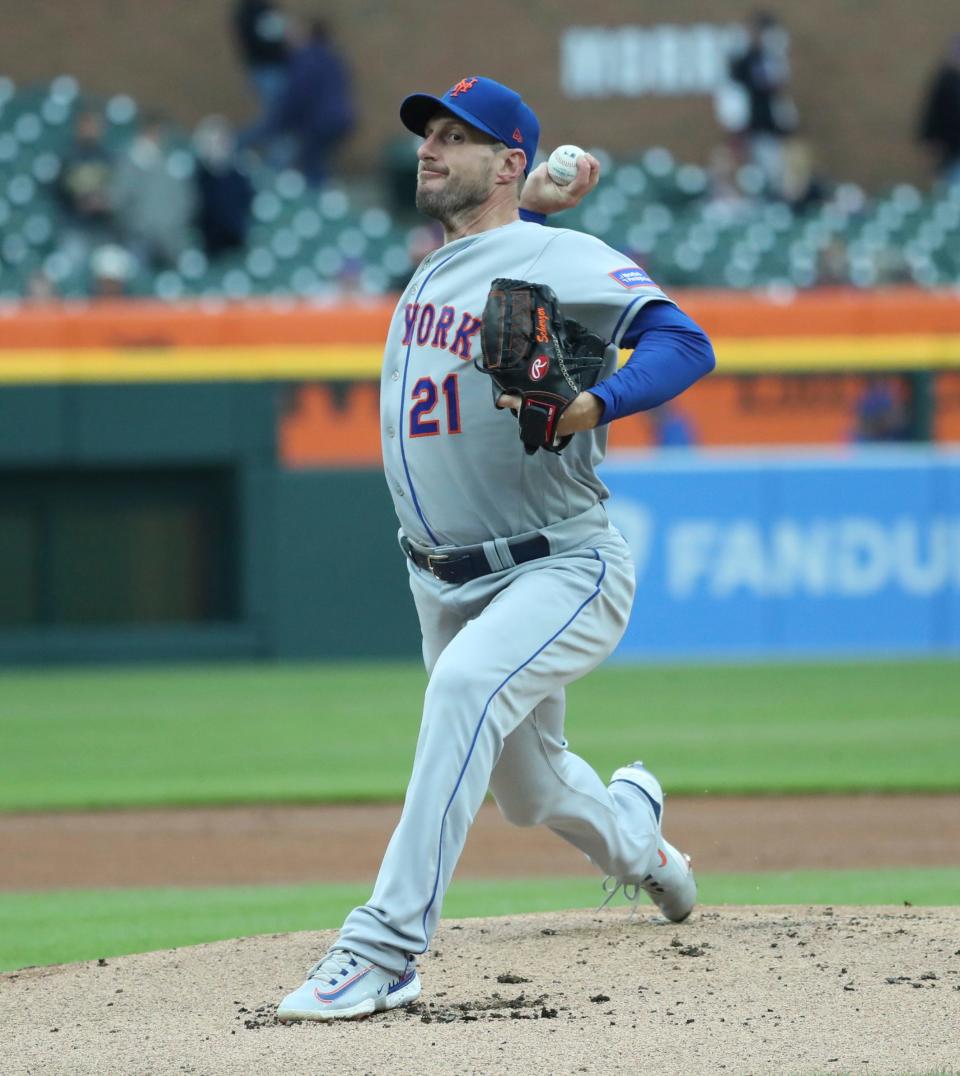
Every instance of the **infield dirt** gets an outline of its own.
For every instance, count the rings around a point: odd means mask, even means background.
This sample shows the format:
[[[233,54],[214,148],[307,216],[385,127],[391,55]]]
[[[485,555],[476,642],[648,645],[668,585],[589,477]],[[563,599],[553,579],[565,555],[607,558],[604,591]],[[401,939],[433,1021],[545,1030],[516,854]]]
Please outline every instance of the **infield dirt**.
[[[340,806],[262,807],[0,814],[0,891],[85,887],[371,881],[401,808],[397,805],[344,805]],[[960,795],[729,797],[669,797],[665,833],[673,843],[692,854],[696,869],[704,872],[957,866],[960,847]],[[473,878],[596,874],[580,853],[545,829],[519,829],[504,822],[492,805],[483,807],[472,829],[456,876]]]
[[[543,1072],[603,1074],[627,1071],[667,1076],[709,1073],[927,1073],[955,1071],[960,1055],[960,909],[728,907],[701,909],[682,927],[651,916],[582,911],[441,924],[432,955],[423,962],[424,993],[415,1006],[348,1025],[278,1025],[274,1005],[333,938],[332,932],[249,938],[143,955],[26,971],[0,976],[0,1051],[4,1074],[253,1074],[310,1073],[486,1074]]]
[[[274,1006],[333,939],[333,932],[265,936],[65,966],[25,970],[0,976],[0,1071],[4,1075],[121,1073],[132,1076],[317,1073],[476,1074],[640,1072],[664,1076],[709,1073],[940,1073],[960,1070],[960,908],[701,908],[682,926],[667,924],[648,906],[632,919],[623,908],[443,923],[423,967],[424,995],[414,1007],[350,1025],[277,1025]],[[362,880],[372,877],[399,807],[346,806],[0,815],[0,888]],[[850,797],[670,798],[666,830],[674,842],[693,851],[698,868],[711,871],[956,865],[957,796]],[[472,877],[593,872],[583,858],[546,831],[515,830],[485,806],[473,828],[459,874]]]

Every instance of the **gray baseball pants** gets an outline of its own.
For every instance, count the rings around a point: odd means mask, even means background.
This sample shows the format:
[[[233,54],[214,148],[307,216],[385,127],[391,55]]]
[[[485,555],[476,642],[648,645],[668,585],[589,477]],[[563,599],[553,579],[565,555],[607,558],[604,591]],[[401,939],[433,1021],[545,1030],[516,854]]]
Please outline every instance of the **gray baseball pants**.
[[[410,580],[423,634],[423,654],[429,677],[415,758],[401,818],[390,841],[370,901],[349,914],[336,944],[399,975],[414,957],[426,951],[439,920],[443,897],[463,848],[469,828],[489,788],[505,818],[518,825],[544,824],[582,851],[605,875],[644,875],[656,848],[657,822],[646,800],[615,784],[612,791],[587,763],[568,750],[564,733],[564,685],[585,675],[611,653],[625,629],[634,594],[634,570],[629,548],[612,526],[592,535],[592,542],[457,586],[442,582],[410,565]]]

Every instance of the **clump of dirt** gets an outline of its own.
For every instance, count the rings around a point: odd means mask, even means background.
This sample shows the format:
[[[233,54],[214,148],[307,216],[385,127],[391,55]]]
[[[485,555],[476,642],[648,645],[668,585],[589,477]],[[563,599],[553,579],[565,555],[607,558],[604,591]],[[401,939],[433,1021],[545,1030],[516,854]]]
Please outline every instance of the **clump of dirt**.
[[[423,1023],[477,1022],[481,1020],[499,1020],[507,1018],[517,1020],[555,1019],[558,1015],[558,1009],[548,1007],[546,993],[531,998],[522,993],[515,997],[505,998],[495,991],[487,997],[451,1004],[437,1004],[431,1001],[419,1001],[401,1011],[408,1017],[418,1019]]]
[[[279,1025],[276,1015],[276,1004],[269,1001],[262,1002],[254,1007],[249,1008],[239,1001],[234,1001],[235,1013],[235,1020],[247,1030],[259,1030],[265,1027]]]

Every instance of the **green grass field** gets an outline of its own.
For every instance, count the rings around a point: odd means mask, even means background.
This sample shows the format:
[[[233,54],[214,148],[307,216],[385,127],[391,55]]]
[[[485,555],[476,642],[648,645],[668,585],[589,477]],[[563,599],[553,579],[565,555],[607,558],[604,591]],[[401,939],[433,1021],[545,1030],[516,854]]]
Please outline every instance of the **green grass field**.
[[[0,810],[188,804],[379,800],[401,799],[412,758],[424,681],[423,671],[413,664],[354,664],[332,665],[253,665],[61,670],[0,674]],[[612,666],[598,671],[569,689],[568,734],[572,746],[603,774],[637,756],[650,760],[672,793],[957,790],[960,786],[960,663],[945,661],[658,667]]]
[[[235,665],[0,672],[0,811],[171,805],[399,800],[410,769],[425,678],[417,665],[360,663],[333,665]],[[960,790],[960,663],[946,661],[713,666],[610,666],[569,689],[568,734],[572,746],[603,774],[634,757],[646,757],[672,793],[951,791]],[[334,927],[348,909],[368,896],[366,886],[294,886],[0,894],[0,969],[109,956],[249,934]],[[700,876],[701,900],[705,903],[879,903],[950,904],[960,902],[960,869]],[[598,884],[585,879],[502,882],[455,882],[444,907],[445,916],[495,915],[598,904]]]
[[[169,948],[247,935],[336,928],[348,910],[369,898],[368,885],[300,885],[193,889],[112,890],[0,894],[0,971],[35,965],[70,962]],[[709,875],[698,880],[702,904],[884,904],[943,905],[957,902],[960,891],[960,869],[926,870],[906,872],[876,871]],[[603,896],[598,879],[454,880],[443,906],[446,919],[491,916],[598,906]],[[639,908],[646,915],[654,908],[644,899]]]

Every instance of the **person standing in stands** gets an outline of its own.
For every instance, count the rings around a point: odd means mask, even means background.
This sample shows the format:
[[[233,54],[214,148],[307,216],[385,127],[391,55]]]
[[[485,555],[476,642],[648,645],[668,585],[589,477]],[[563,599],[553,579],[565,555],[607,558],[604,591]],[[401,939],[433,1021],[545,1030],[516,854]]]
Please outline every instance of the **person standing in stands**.
[[[936,156],[936,164],[939,177],[949,183],[960,183],[960,33],[952,38],[946,57],[933,75],[922,106],[919,135],[921,141],[927,143]]]
[[[320,186],[328,179],[336,151],[355,127],[355,113],[349,68],[340,51],[333,45],[327,23],[314,19],[308,26],[304,40],[293,52],[290,62],[288,80],[268,120],[267,133],[272,137],[290,136],[294,143],[294,163],[311,185]]]
[[[289,54],[287,18],[272,0],[239,0],[234,10],[233,21],[241,58],[259,100],[262,116],[267,115],[282,91],[286,82]]]
[[[755,12],[747,23],[748,41],[745,50],[730,62],[730,79],[742,88],[746,97],[746,122],[740,134],[745,143],[748,159],[763,175],[766,195],[781,198],[784,192],[786,142],[798,127],[796,109],[787,90],[790,75],[787,54],[787,35],[774,15],[764,12]]]

